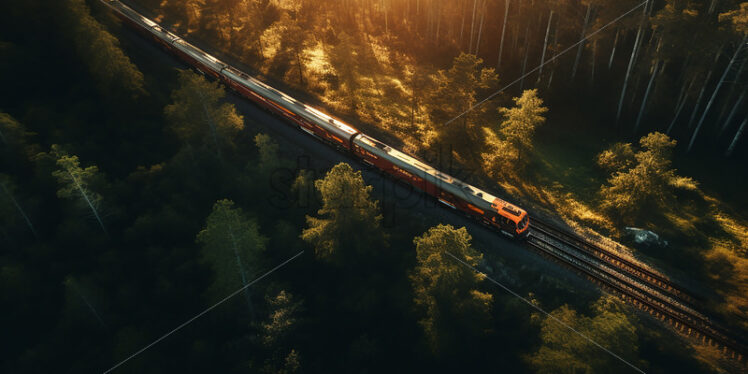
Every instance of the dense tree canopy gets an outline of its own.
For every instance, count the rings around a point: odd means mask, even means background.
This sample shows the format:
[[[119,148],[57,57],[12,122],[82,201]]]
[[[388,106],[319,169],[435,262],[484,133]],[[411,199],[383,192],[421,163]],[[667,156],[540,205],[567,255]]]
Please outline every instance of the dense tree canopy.
[[[529,154],[533,148],[533,139],[536,128],[545,122],[545,114],[548,110],[538,96],[537,89],[524,91],[521,97],[514,98],[516,106],[511,108],[500,107],[499,112],[503,118],[497,130],[485,129],[488,152],[482,155],[487,172],[491,175],[496,176],[502,173],[521,171],[528,163]]]
[[[492,295],[476,290],[482,278],[472,270],[456,260],[452,256],[475,266],[481,261],[482,255],[471,247],[471,237],[465,228],[456,229],[450,225],[439,225],[413,240],[416,247],[417,264],[411,276],[415,304],[424,314],[424,318],[419,321],[431,346],[436,352],[458,347],[452,345],[468,337],[480,336],[489,328]]]
[[[100,207],[102,200],[102,196],[90,188],[90,184],[97,178],[98,171],[98,167],[94,165],[83,168],[80,165],[78,157],[74,155],[69,155],[57,145],[52,145],[51,154],[56,158],[57,170],[53,174],[60,186],[57,192],[58,197],[72,200],[76,202],[86,210],[90,210],[103,231],[107,232],[100,211]]]
[[[607,167],[612,166],[613,173],[608,180],[609,185],[601,187],[602,205],[604,209],[610,209],[618,213],[621,218],[627,221],[635,219],[639,211],[648,207],[662,207],[672,199],[673,185],[677,177],[676,172],[671,166],[672,151],[677,143],[664,134],[655,132],[641,138],[639,142],[641,149],[633,155],[634,160],[630,159],[630,146],[624,145],[616,145],[598,156],[598,162]]]
[[[102,91],[124,89],[134,94],[144,94],[144,80],[143,75],[122,50],[117,39],[111,34],[95,19],[91,16],[89,7],[84,0],[67,0],[64,7],[66,11],[65,18],[66,32],[70,32],[70,39],[75,45],[79,54],[87,64],[93,75],[97,78]]]
[[[317,211],[318,217],[307,216],[307,227],[302,234],[302,238],[314,246],[315,254],[320,258],[335,261],[362,255],[372,256],[382,249],[377,247],[382,244],[381,224],[382,217],[377,202],[371,199],[370,194],[373,187],[365,185],[360,171],[354,171],[347,163],[340,163],[332,168],[322,179],[317,180],[314,184],[321,198],[322,207]]]
[[[164,112],[175,134],[185,143],[192,146],[206,146],[212,149],[220,157],[222,148],[233,148],[234,136],[244,128],[243,117],[237,113],[233,104],[222,102],[225,96],[225,90],[216,82],[210,82],[200,75],[188,70],[180,70],[179,75],[179,88],[172,92],[172,104],[165,107]]]
[[[632,368],[620,361],[591,342],[550,317],[542,319],[541,334],[542,345],[539,350],[529,357],[529,361],[537,373],[595,373],[599,372],[626,373],[631,372]],[[586,316],[565,305],[551,312],[552,316],[629,362],[641,366],[637,361],[638,341],[634,321],[625,313],[625,307],[612,297],[602,297],[592,307],[594,316]]]
[[[493,68],[481,67],[483,60],[474,55],[464,53],[454,58],[452,67],[448,70],[441,70],[433,77],[435,88],[431,95],[430,104],[430,116],[440,142],[451,147],[464,157],[472,157],[473,146],[478,139],[480,124],[485,107],[481,107],[476,110],[469,110],[477,103],[479,94],[497,86],[498,82],[498,76]],[[461,117],[449,123],[448,122],[461,115]]]
[[[474,246],[486,249],[485,258],[472,246],[467,230],[434,224],[447,218],[440,211],[402,209],[377,187],[377,175],[333,162],[348,156],[322,157],[298,143],[264,134],[283,124],[261,114],[246,125],[216,82],[187,71],[173,71],[178,62],[118,24],[105,7],[95,1],[72,0],[60,2],[25,1],[0,4],[0,97],[0,198],[0,302],[7,339],[0,340],[0,372],[101,372],[155,341],[161,335],[310,244],[322,262],[303,255],[249,287],[252,298],[241,292],[119,369],[147,373],[168,370],[184,372],[386,372],[397,361],[399,371],[424,372],[561,370],[548,357],[568,357],[582,370],[615,371],[621,363],[601,360],[585,342],[563,341],[551,326],[535,325],[514,298],[498,293],[467,267],[445,254],[445,250],[466,262],[545,300],[572,305],[590,292],[544,270],[553,265],[518,251],[493,251],[511,245],[482,230]],[[582,121],[604,107],[610,95],[600,87],[620,84],[640,23],[641,13],[617,23],[566,58],[553,60],[540,77],[532,75],[468,115],[443,127],[450,115],[495,91],[498,44],[504,42],[500,76],[513,79],[535,67],[545,50],[547,59],[589,31],[636,5],[637,1],[517,1],[355,0],[283,1],[261,0],[140,0],[127,1],[200,45],[218,49],[223,56],[293,95],[347,116],[356,127],[423,157],[426,146],[452,142],[463,168],[486,152],[482,129],[496,126],[496,106],[515,109],[508,99],[535,85],[556,116],[561,98],[586,105],[574,112]],[[686,64],[675,59],[677,46],[657,48],[669,37],[644,23],[624,107],[640,108],[653,56],[668,62],[654,77],[649,117],[668,116],[680,91],[690,112],[712,64]],[[577,305],[574,320],[588,324],[628,358],[634,345],[659,369],[681,363],[684,372],[702,370],[681,346],[671,352],[660,346],[676,339],[649,337],[623,309],[586,312]],[[722,285],[729,315],[744,316],[745,264],[739,224],[722,239],[728,245],[708,259],[717,283]],[[639,146],[622,146],[601,158],[610,172],[627,173],[643,164],[642,170],[673,169],[667,161],[678,155],[668,139],[653,138]],[[688,4],[700,12],[685,23],[719,39],[709,60],[725,45],[699,106],[704,107],[739,35],[731,27],[714,34],[718,14],[736,9],[735,1]],[[745,113],[740,100],[744,86],[730,74],[711,112],[731,139]],[[517,145],[544,147],[542,130],[558,128],[566,132],[566,123],[551,118],[531,144],[520,141],[533,134],[526,125],[493,134],[505,141],[516,134]],[[308,153],[314,161],[303,170],[287,168],[288,158]],[[613,131],[612,121],[595,122],[610,141],[631,141]],[[274,194],[288,197],[297,203],[287,210],[273,205]],[[688,131],[682,116],[671,134],[675,138]],[[395,227],[382,228],[382,215],[399,219]],[[682,65],[693,66],[682,73],[691,87],[676,79]],[[534,352],[551,354],[526,362],[523,358]],[[577,84],[568,90],[574,64]],[[276,169],[286,180],[272,184]],[[248,117],[255,110],[249,105],[240,108]],[[645,120],[641,128],[661,126]],[[525,148],[521,161],[533,158]],[[647,13],[658,14],[660,2]]]
[[[223,295],[228,294],[249,283],[257,273],[261,266],[260,262],[261,254],[265,247],[267,239],[260,234],[257,224],[254,220],[248,219],[240,208],[236,208],[231,200],[224,199],[216,202],[211,213],[207,218],[205,228],[198,233],[197,238],[203,249],[203,255],[213,270],[215,277],[212,287],[217,299]],[[246,295],[249,300],[248,289]]]

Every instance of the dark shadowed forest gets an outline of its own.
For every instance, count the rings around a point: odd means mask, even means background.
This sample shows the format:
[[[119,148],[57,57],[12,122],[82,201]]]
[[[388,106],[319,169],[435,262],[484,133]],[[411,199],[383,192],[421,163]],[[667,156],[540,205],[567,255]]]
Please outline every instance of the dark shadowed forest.
[[[471,225],[449,223],[440,213],[390,205],[382,176],[339,154],[303,164],[321,152],[267,129],[284,123],[258,111],[219,83],[192,70],[125,27],[98,0],[18,1],[0,5],[0,311],[2,326],[0,372],[104,372],[239,288],[242,292],[111,372],[329,373],[426,372],[631,373],[632,368],[557,322],[565,323],[647,373],[726,373],[745,369],[710,346],[684,338],[648,316],[541,256],[506,257],[492,248],[528,249]],[[314,104],[412,155],[591,236],[604,235],[629,245],[632,253],[699,290],[708,290],[703,306],[738,335],[748,330],[748,200],[745,195],[748,142],[744,133],[748,111],[748,4],[730,0],[533,0],[134,0],[126,3],[206,49],[304,101]],[[626,238],[626,226],[650,229],[669,241],[667,247],[637,247]],[[483,270],[551,314],[545,316],[449,256],[448,252]],[[257,278],[290,259],[283,267],[254,283]]]

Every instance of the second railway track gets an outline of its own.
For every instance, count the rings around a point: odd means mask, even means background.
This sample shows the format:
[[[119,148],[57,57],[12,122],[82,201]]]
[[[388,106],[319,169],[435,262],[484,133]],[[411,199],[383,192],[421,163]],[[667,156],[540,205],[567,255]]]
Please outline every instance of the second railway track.
[[[699,338],[705,343],[719,347],[726,356],[742,362],[747,348],[742,343],[731,337],[730,333],[693,308],[691,303],[696,299],[662,276],[643,267],[608,250],[596,246],[573,234],[557,229],[546,223],[533,220],[533,229],[528,240],[529,245],[544,254],[571,267],[606,288],[619,294],[626,300],[657,318],[670,321],[674,327],[689,336]]]

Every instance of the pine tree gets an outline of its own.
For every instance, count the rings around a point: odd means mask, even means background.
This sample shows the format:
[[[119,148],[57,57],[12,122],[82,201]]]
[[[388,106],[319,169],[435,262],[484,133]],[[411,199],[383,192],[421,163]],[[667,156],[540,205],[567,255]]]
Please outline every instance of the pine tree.
[[[57,145],[52,145],[51,154],[56,157],[56,164],[58,169],[51,174],[57,178],[61,188],[57,191],[58,197],[73,200],[78,202],[86,208],[90,209],[104,233],[107,233],[100,212],[100,204],[102,200],[101,196],[90,188],[90,184],[98,177],[98,167],[94,165],[84,168],[81,167],[77,156],[73,155],[69,155]]]
[[[218,82],[209,82],[202,76],[187,70],[180,70],[178,79],[180,87],[172,92],[172,103],[165,107],[164,112],[172,130],[184,143],[194,146],[204,145],[213,148],[220,159],[221,149],[234,147],[233,139],[244,127],[243,117],[237,113],[233,104],[222,102],[225,96],[225,92]]]
[[[247,218],[240,208],[236,208],[231,200],[224,199],[216,202],[213,207],[211,214],[207,217],[205,228],[198,233],[196,240],[201,245],[203,257],[211,266],[214,272],[215,278],[211,287],[216,298],[247,286],[258,266],[267,241],[267,239],[260,234],[258,225],[254,220]],[[254,311],[249,289],[245,288],[245,294],[252,317],[254,318]]]
[[[70,37],[74,42],[81,59],[87,64],[89,69],[98,81],[102,91],[107,92],[119,88],[123,88],[135,95],[144,93],[144,79],[143,75],[119,46],[119,41],[91,16],[89,7],[84,0],[67,0],[66,3],[64,16],[66,27],[71,33]]]
[[[542,320],[540,337],[543,345],[527,359],[536,373],[584,372],[588,373],[605,372],[615,367],[621,367],[620,372],[631,372],[630,368],[625,366],[615,358],[601,350],[598,346],[559,323],[560,321],[630,362],[636,363],[638,354],[638,341],[635,325],[621,303],[612,297],[603,297],[593,304],[592,309],[594,314],[590,316],[583,315],[566,305],[552,311],[550,316]]]
[[[38,236],[35,228],[27,214],[20,204],[15,195],[17,189],[10,176],[4,174],[0,174],[0,223],[6,227],[10,227],[10,223],[14,221],[12,217],[20,216],[34,236]],[[13,214],[14,210],[17,214]]]
[[[471,237],[465,228],[456,229],[450,225],[437,225],[413,241],[416,247],[417,264],[410,277],[414,293],[414,304],[424,316],[419,322],[433,350],[437,352],[449,350],[450,346],[458,341],[457,336],[480,336],[489,329],[491,317],[490,312],[493,299],[492,295],[476,290],[483,278],[466,266],[457,261],[453,256],[473,266],[478,265],[482,259],[482,255],[471,246]]]
[[[480,133],[476,130],[485,111],[485,106],[470,110],[477,102],[477,95],[483,91],[487,91],[498,84],[498,77],[493,68],[481,68],[482,60],[473,55],[463,53],[454,59],[452,67],[446,71],[441,70],[432,77],[435,84],[435,88],[430,98],[429,113],[434,129],[442,143],[450,146],[460,155],[464,157],[470,157],[475,150],[474,144],[479,141]]]
[[[348,261],[361,261],[362,256],[374,256],[381,247],[383,234],[380,227],[382,216],[377,202],[371,199],[370,194],[373,187],[365,184],[360,171],[354,171],[347,163],[341,163],[334,166],[322,179],[315,181],[315,186],[321,197],[322,207],[317,211],[318,217],[306,216],[307,228],[303,230],[301,238],[313,245],[317,257],[337,263],[344,263]]]
[[[607,185],[601,186],[602,208],[616,213],[618,217],[624,221],[631,222],[637,218],[638,213],[647,209],[665,206],[672,199],[673,183],[677,178],[676,172],[671,166],[672,152],[677,142],[664,134],[655,132],[641,138],[639,142],[641,149],[634,154],[634,161],[628,159],[631,150],[625,145],[618,145],[598,156],[598,162],[605,160],[601,165],[607,167],[612,173]]]
[[[529,160],[529,155],[533,148],[533,139],[536,128],[545,122],[544,114],[549,110],[543,104],[543,100],[538,97],[536,89],[524,91],[521,97],[514,98],[515,107],[509,108],[498,108],[504,119],[497,130],[486,129],[486,140],[488,148],[488,152],[482,154],[484,164],[491,175],[497,176],[500,170],[511,170],[515,172],[522,170]],[[504,167],[511,165],[510,169]]]

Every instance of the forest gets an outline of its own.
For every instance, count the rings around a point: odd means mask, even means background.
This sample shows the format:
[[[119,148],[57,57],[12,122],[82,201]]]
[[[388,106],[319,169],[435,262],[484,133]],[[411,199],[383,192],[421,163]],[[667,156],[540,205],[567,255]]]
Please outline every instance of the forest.
[[[0,371],[11,373],[64,372],[258,372],[263,373],[472,371],[622,373],[638,368],[646,372],[721,373],[745,370],[712,347],[688,340],[556,264],[451,215],[393,204],[382,178],[345,156],[320,156],[322,144],[309,149],[271,129],[284,121],[260,114],[219,83],[195,72],[121,24],[105,6],[94,0],[65,0],[57,2],[28,1],[0,4],[0,313],[4,327]],[[748,328],[748,200],[744,196],[748,142],[744,137],[747,118],[748,4],[730,0],[452,0],[133,0],[126,3],[238,67],[445,171],[594,237],[606,236],[630,245],[635,254],[699,290],[709,290],[704,306],[729,328],[744,335]],[[625,227],[650,229],[669,241],[667,247],[636,247],[628,240]],[[242,292],[130,360],[131,355],[238,289]],[[470,269],[477,266],[550,314],[540,313]],[[611,356],[558,321],[597,341],[619,357]],[[466,267],[446,253],[465,259]],[[308,165],[299,160],[320,157]]]

